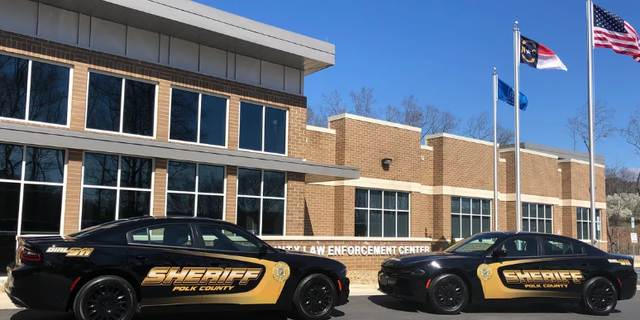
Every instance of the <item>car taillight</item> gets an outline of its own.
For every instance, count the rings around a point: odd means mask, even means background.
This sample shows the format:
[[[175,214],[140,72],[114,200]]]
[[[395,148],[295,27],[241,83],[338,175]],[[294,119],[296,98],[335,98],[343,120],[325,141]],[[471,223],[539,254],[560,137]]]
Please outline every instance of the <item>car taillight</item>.
[[[39,253],[24,247],[23,246],[20,250],[19,255],[20,253],[20,259],[24,261],[37,262],[41,261],[41,256]]]

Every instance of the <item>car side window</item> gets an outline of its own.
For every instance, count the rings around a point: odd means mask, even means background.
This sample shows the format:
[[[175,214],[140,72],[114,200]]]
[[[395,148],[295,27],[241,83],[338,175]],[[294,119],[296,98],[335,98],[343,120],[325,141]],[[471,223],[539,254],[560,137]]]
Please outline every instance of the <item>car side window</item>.
[[[544,250],[544,254],[548,256],[573,255],[579,254],[583,254],[583,250],[582,246],[575,245],[570,241],[561,239],[549,238],[543,238],[542,242]]]
[[[512,257],[517,257],[538,256],[538,243],[535,237],[515,237],[507,240],[502,244],[500,249],[504,250],[507,258]]]
[[[130,239],[131,243],[178,247],[193,247],[193,237],[190,226],[187,224],[171,224],[169,225],[164,225],[141,229],[132,232]]]
[[[214,225],[200,225],[199,228],[205,248],[215,250],[239,252],[259,252],[259,245],[252,241],[246,236],[233,229],[222,226]]]

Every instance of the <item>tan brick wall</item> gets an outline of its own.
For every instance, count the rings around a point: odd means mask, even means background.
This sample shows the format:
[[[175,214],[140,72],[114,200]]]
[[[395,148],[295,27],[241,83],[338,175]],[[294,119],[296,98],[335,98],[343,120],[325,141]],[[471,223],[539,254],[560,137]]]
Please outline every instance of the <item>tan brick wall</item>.
[[[336,130],[337,146],[336,164],[359,167],[361,177],[400,181],[419,182],[420,176],[415,174],[421,168],[420,151],[420,132],[358,120],[343,118],[331,122],[330,127]],[[387,170],[383,169],[381,162],[383,158],[392,158],[392,163]]]
[[[433,217],[433,196],[414,192],[410,193],[410,236],[418,238],[431,237],[433,234],[433,223],[432,225]]]
[[[168,161],[165,159],[155,158],[154,184],[153,197],[154,195],[153,204],[153,210],[152,215],[159,217],[165,216],[166,208],[166,200],[167,180],[168,176],[167,173]]]
[[[446,186],[466,188],[486,190],[493,190],[493,146],[453,138],[443,137],[428,140],[428,144],[434,146],[434,185],[439,186]]]
[[[332,186],[314,185],[308,184],[304,188],[305,192],[304,207],[304,230],[303,234],[306,236],[332,236],[335,232],[334,224],[335,218],[335,188]]]
[[[443,240],[451,240],[451,196],[447,195],[433,195],[433,232],[432,237],[434,241]]]
[[[305,149],[305,154],[307,161],[331,164],[335,164],[336,160],[336,135],[328,133],[310,130],[306,130]]]
[[[304,197],[305,191],[304,174],[294,173],[288,173],[287,176],[286,214],[286,235],[293,236],[300,236],[304,235],[305,225],[305,212]]]
[[[271,245],[297,251],[311,252],[312,248],[324,247],[324,252],[323,256],[337,260],[345,264],[348,270],[379,270],[381,262],[388,257],[404,253],[416,252],[422,247],[428,247],[430,250],[432,246],[431,242],[425,241],[371,241],[365,238],[361,241],[345,240],[297,240],[293,241],[279,240],[265,240]],[[388,246],[390,254],[369,255],[369,246],[384,246],[386,251]],[[341,246],[353,246],[351,256],[348,251],[342,254]],[[338,251],[333,250],[333,255],[329,254],[330,247],[335,247],[339,247]],[[366,255],[362,254],[364,248]],[[359,252],[356,252],[356,246]]]
[[[64,215],[63,233],[67,234],[78,231],[79,227],[79,219],[81,196],[82,163],[83,156],[83,152],[79,150],[70,149],[68,153],[67,182],[65,193]]]
[[[237,167],[227,166],[226,169],[227,178],[226,193],[225,202],[226,200],[225,217],[225,221],[232,223],[236,223],[237,194],[236,192],[237,188],[237,174],[238,170]]]

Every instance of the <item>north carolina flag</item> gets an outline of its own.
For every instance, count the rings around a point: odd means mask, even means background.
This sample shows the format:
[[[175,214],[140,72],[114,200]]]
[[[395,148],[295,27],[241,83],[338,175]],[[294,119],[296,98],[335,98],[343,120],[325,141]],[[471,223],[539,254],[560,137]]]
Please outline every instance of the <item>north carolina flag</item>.
[[[554,69],[567,71],[566,67],[555,53],[547,47],[523,36],[521,36],[521,62],[537,69]]]

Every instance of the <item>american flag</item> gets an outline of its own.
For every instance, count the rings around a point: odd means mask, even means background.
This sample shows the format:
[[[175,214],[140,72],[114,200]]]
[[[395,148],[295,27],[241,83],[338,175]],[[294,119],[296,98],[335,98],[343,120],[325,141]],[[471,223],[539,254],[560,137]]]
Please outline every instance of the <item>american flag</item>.
[[[632,26],[628,23],[618,16],[596,5],[593,5],[593,38],[595,47],[606,48],[613,49],[616,53],[628,55],[632,56],[636,61],[640,62],[640,38]]]

